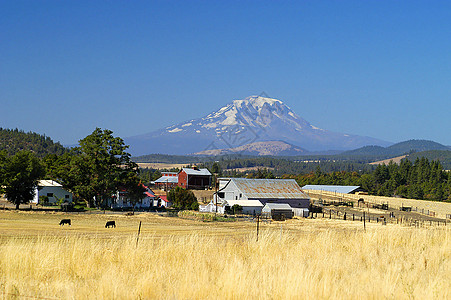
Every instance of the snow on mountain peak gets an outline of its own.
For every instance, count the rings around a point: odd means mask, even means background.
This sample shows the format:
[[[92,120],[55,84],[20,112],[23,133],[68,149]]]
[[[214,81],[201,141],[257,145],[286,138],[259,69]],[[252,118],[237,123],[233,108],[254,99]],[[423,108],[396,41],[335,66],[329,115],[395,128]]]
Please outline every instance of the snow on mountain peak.
[[[206,116],[177,124],[140,136],[135,137],[130,139],[143,147],[151,147],[163,153],[193,153],[203,149],[216,149],[237,148],[251,143],[273,141],[277,140],[304,147],[311,150],[346,149],[361,147],[362,145],[387,143],[375,139],[333,132],[315,127],[298,115],[280,100],[261,96],[251,96],[241,100],[235,100]]]

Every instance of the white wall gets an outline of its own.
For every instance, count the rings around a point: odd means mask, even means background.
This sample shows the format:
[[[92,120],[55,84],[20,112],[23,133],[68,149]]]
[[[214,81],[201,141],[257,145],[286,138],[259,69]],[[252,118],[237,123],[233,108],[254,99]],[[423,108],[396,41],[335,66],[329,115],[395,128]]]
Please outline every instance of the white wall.
[[[43,186],[39,188],[41,189],[36,189],[34,198],[32,202],[33,203],[38,203],[39,199],[39,196],[48,196],[49,194],[53,194],[53,196],[49,196],[49,203],[55,203],[58,201],[57,198],[60,199],[62,198],[64,203],[64,201],[71,202],[73,201],[73,197],[71,193],[63,189],[62,187],[58,186]]]

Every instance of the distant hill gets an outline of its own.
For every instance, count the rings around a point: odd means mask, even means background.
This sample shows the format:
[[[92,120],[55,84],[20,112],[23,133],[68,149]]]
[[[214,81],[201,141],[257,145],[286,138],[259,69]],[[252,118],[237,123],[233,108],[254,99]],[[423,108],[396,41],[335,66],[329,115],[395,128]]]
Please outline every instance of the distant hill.
[[[428,151],[424,151],[411,154],[407,158],[413,162],[418,158],[424,157],[428,159],[430,161],[434,161],[439,160],[441,163],[444,169],[449,170],[451,170],[451,150],[432,150]]]
[[[43,157],[49,154],[55,154],[60,155],[66,152],[68,150],[63,146],[57,142],[56,143],[49,137],[32,132],[27,133],[21,130],[17,129],[6,129],[0,128],[0,151],[5,149],[8,155],[13,155],[19,151],[24,150],[29,150],[35,153],[39,157]]]
[[[373,157],[376,159],[384,159],[413,153],[418,152],[434,150],[451,150],[451,148],[447,146],[431,141],[426,140],[409,140],[395,144],[388,147],[374,146],[367,146],[360,148],[354,150],[346,151],[340,154],[342,156],[360,156]]]
[[[240,153],[245,155],[268,156],[287,156],[304,155],[308,153],[306,150],[301,148],[282,141],[261,141],[247,144],[239,147],[223,149],[215,149],[194,153],[194,155],[202,155],[213,156],[229,154],[233,154]]]

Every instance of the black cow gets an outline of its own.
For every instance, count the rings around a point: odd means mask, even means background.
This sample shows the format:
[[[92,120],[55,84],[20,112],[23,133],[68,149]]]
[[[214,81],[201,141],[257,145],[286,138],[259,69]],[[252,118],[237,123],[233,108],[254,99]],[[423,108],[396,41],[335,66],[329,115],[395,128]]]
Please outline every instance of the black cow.
[[[115,221],[107,221],[105,227],[106,228],[114,227],[115,228],[116,226]]]
[[[60,226],[66,224],[70,225],[71,227],[71,219],[62,219],[59,224]]]

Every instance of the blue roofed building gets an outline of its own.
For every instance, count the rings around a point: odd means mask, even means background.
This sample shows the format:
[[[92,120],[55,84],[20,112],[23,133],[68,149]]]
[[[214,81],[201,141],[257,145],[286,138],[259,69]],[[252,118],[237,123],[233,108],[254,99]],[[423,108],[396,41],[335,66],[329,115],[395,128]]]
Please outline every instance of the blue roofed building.
[[[358,186],[350,186],[330,185],[306,185],[301,188],[304,190],[309,190],[324,191],[337,193],[348,194],[354,194],[360,192],[365,192],[365,191],[362,187]]]

